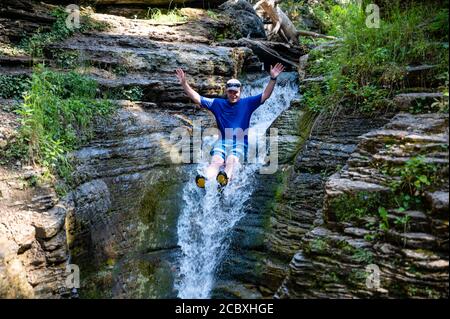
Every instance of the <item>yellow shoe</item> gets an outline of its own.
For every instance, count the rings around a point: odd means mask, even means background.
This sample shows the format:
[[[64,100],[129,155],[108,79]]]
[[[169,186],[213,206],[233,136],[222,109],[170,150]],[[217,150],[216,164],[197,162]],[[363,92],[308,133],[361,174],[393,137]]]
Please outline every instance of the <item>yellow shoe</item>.
[[[195,179],[196,185],[200,188],[205,188],[205,185],[206,181],[205,177],[201,176],[202,175],[197,175]]]
[[[216,179],[220,186],[223,187],[227,185],[228,183],[228,179],[227,175],[224,171],[220,171],[217,176]]]

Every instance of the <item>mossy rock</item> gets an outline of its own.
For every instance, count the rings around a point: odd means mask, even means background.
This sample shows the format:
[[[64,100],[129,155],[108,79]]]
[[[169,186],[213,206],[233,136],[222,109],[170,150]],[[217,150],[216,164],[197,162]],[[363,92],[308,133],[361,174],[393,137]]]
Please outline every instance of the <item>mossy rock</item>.
[[[144,190],[137,213],[139,220],[142,225],[143,232],[141,237],[141,241],[138,250],[145,251],[149,251],[163,247],[170,247],[176,245],[177,236],[176,233],[176,224],[179,216],[182,190],[182,184],[174,179],[165,179],[156,182]]]
[[[394,205],[393,196],[387,192],[374,192],[361,191],[353,193],[343,193],[332,198],[329,202],[329,206],[326,212],[327,221],[365,223],[364,217],[373,216],[378,216],[378,210],[380,206],[389,208]]]

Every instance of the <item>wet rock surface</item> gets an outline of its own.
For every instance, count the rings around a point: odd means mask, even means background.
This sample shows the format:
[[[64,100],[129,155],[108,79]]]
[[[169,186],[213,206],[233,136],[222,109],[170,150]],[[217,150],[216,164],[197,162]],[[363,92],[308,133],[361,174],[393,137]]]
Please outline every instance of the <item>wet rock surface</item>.
[[[16,164],[17,173],[2,167],[1,185],[1,290],[5,297],[69,297],[70,293],[65,286],[66,265],[69,261],[79,267],[82,286],[80,290],[80,297],[150,298],[176,298],[173,283],[179,252],[177,245],[176,224],[181,202],[181,187],[186,181],[189,166],[173,162],[171,134],[175,128],[192,132],[193,120],[202,121],[203,128],[214,126],[215,122],[211,114],[192,103],[184,93],[175,75],[175,69],[179,67],[185,70],[190,84],[202,95],[219,96],[223,94],[223,84],[231,77],[238,77],[247,65],[261,65],[257,58],[249,48],[214,45],[218,35],[225,36],[228,28],[234,23],[231,18],[219,20],[209,18],[203,9],[199,17],[180,24],[156,24],[150,21],[94,13],[92,19],[109,24],[107,30],[79,33],[62,42],[49,45],[43,50],[50,67],[64,71],[72,69],[90,76],[100,84],[99,97],[105,92],[115,91],[115,96],[127,100],[114,100],[120,108],[108,119],[98,119],[93,133],[94,137],[87,145],[68,155],[75,165],[73,177],[76,186],[65,201],[59,201],[52,188],[36,189],[27,185],[27,180],[31,178],[20,162]],[[14,139],[18,126],[18,120],[9,101],[2,100],[0,142],[4,148]],[[12,75],[31,74],[31,57],[5,57],[0,60],[2,74]],[[6,28],[4,36],[14,43],[14,30]],[[138,92],[131,102],[127,92]],[[20,19],[29,19],[23,11]]]
[[[30,0],[8,1],[2,1],[0,3],[0,41],[4,43],[18,42],[26,35],[30,35],[39,28],[49,31],[56,18],[49,14],[48,9]]]
[[[29,183],[38,173],[18,163],[12,167],[0,167],[0,297],[55,298],[71,296],[65,284],[67,262],[80,266],[81,283],[80,296],[86,298],[175,298],[174,281],[181,253],[177,243],[176,225],[182,202],[181,194],[191,166],[172,162],[171,134],[176,127],[191,130],[193,121],[201,120],[204,127],[214,126],[212,115],[189,102],[173,72],[179,66],[187,72],[189,84],[204,96],[221,96],[226,79],[249,73],[249,78],[261,76],[260,69],[275,60],[261,51],[255,43],[232,35],[263,37],[260,21],[255,20],[249,6],[224,4],[221,9],[228,13],[228,18],[215,19],[202,11],[185,8],[186,22],[167,24],[104,14],[94,14],[93,19],[109,24],[107,30],[86,32],[49,46],[44,51],[46,60],[52,68],[66,71],[73,68],[94,78],[100,85],[99,97],[111,93],[120,108],[108,119],[98,119],[92,140],[69,156],[76,166],[73,177],[76,185],[67,197],[60,200],[51,187],[30,187]],[[386,206],[385,222],[392,227],[380,231],[380,216],[375,212],[347,220],[347,212],[356,210],[349,197],[368,202],[373,197],[381,204],[390,197],[389,177],[381,172],[382,165],[400,166],[419,154],[424,155],[426,162],[444,168],[439,174],[448,179],[448,117],[440,113],[414,115],[406,113],[369,116],[346,111],[333,115],[318,115],[307,110],[300,100],[296,100],[271,126],[279,130],[280,169],[275,175],[259,175],[255,193],[246,204],[246,214],[233,231],[230,251],[218,271],[212,298],[390,298],[394,297],[427,298],[448,297],[448,185],[423,193],[425,207],[401,210]],[[27,0],[0,10],[0,40],[15,43],[23,36],[18,33],[19,28],[30,34],[40,26],[48,29],[54,20],[47,11],[36,8],[26,13]],[[1,100],[0,150],[14,140],[19,120],[12,112],[11,101]],[[443,97],[435,93],[404,93],[393,99],[399,111],[406,111],[422,103],[430,104]],[[31,74],[31,57],[2,57],[0,61],[1,74],[16,75]],[[424,86],[427,72],[434,67],[426,65],[407,69],[408,84]],[[305,53],[302,49],[268,41],[266,46],[281,52],[290,62]],[[302,85],[324,79],[309,77],[300,69]],[[380,272],[380,286],[369,276],[374,269]],[[102,1],[106,6],[130,3],[125,1]],[[251,20],[250,24],[239,23],[242,19]],[[12,22],[10,13],[15,13],[16,21]],[[306,63],[305,55],[299,64]]]
[[[239,31],[243,38],[259,38],[266,39],[266,33],[264,29],[263,21],[258,17],[251,3],[242,0],[234,1],[229,0],[217,7],[235,20]]]
[[[0,168],[0,297],[5,298],[58,298],[69,295],[70,291],[65,284],[68,255],[64,222],[66,214],[73,208],[68,200],[58,201],[51,187],[41,187],[37,188],[29,186],[24,172],[20,170],[13,171]],[[43,207],[39,199],[46,199]]]
[[[395,178],[381,173],[381,165],[404,165],[411,157],[423,154],[425,162],[435,164],[442,168],[438,177],[446,181],[448,177],[448,153],[441,150],[448,148],[448,115],[436,113],[416,115],[401,113],[395,116],[383,127],[359,136],[359,143],[348,159],[343,169],[330,176],[324,185],[323,210],[317,211],[315,226],[298,242],[299,248],[290,263],[288,274],[275,296],[279,298],[318,298],[322,297],[347,298],[388,297],[429,298],[448,297],[448,225],[448,193],[448,183],[437,180],[433,183],[438,189],[425,195],[427,202],[421,210],[387,209],[386,222],[390,226],[381,230],[378,226],[382,219],[377,211],[371,212],[371,198],[376,198],[377,206],[387,206],[390,189],[387,182]],[[351,214],[357,204],[354,194],[366,194],[363,207],[367,210],[364,216],[351,218],[341,213]],[[370,267],[376,267],[378,284],[373,285],[373,272]],[[344,207],[338,206],[339,198],[344,198]]]
[[[86,279],[80,290],[80,297],[145,298],[176,298],[173,282],[176,274],[180,251],[177,245],[177,221],[182,202],[182,187],[187,181],[189,165],[180,165],[172,161],[172,144],[171,135],[175,129],[183,128],[192,131],[193,121],[202,121],[203,128],[215,126],[215,121],[211,114],[195,105],[187,98],[174,74],[174,70],[179,67],[184,69],[193,88],[205,96],[220,96],[223,92],[223,86],[228,78],[238,76],[245,70],[249,60],[254,64],[258,59],[247,47],[223,47],[219,45],[211,46],[210,29],[219,23],[207,20],[202,24],[195,22],[171,26],[155,26],[141,20],[136,21],[98,14],[98,18],[112,23],[107,34],[90,34],[72,38],[56,46],[63,50],[82,50],[84,60],[93,62],[95,67],[86,71],[99,82],[103,90],[119,88],[138,88],[142,90],[141,102],[119,101],[121,107],[109,121],[100,121],[95,129],[95,136],[89,144],[72,154],[77,166],[74,178],[79,186],[72,192],[76,210],[68,217],[68,241],[73,260],[80,265],[80,270]],[[114,75],[108,71],[119,66],[126,67],[126,75]],[[94,40],[97,45],[92,47]]]
[[[389,121],[393,114],[370,118],[350,112],[341,114],[337,117],[314,115],[303,109],[301,102],[296,101],[271,126],[279,128],[282,141],[280,145],[287,145],[281,147],[280,158],[290,158],[294,152],[294,158],[279,167],[276,175],[261,175],[258,181],[258,189],[249,201],[247,214],[237,225],[229,258],[223,264],[219,276],[219,282],[212,295],[219,297],[237,297],[242,295],[243,286],[248,291],[270,299],[280,288],[286,277],[292,270],[292,266],[288,266],[292,258],[301,249],[303,240],[310,230],[322,224],[321,216],[327,178],[338,168],[344,166],[347,160],[357,147],[358,136],[380,127]],[[297,137],[289,139],[289,143],[282,140],[291,134]],[[328,294],[317,292],[317,297],[324,297]],[[225,289],[223,282],[234,283]],[[292,294],[292,299],[298,296]]]

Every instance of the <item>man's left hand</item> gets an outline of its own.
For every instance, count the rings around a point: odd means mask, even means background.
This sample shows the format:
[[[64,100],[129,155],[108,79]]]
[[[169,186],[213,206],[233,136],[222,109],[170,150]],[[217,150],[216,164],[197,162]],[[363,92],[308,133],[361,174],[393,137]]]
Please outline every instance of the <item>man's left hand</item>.
[[[270,70],[270,75],[273,79],[274,78],[278,77],[279,74],[284,71],[284,67],[281,63],[277,63],[273,68],[271,65]]]

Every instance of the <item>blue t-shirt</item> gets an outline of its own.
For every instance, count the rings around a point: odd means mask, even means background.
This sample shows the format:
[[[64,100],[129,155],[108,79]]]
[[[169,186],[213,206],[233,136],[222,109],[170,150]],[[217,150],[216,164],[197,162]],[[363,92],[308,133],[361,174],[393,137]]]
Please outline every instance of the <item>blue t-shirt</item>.
[[[214,115],[216,119],[218,128],[222,136],[222,139],[229,138],[226,134],[225,128],[229,128],[234,129],[241,128],[246,134],[245,130],[249,128],[251,115],[262,103],[261,102],[262,93],[255,96],[240,98],[238,102],[234,103],[230,103],[228,99],[220,98],[208,98],[200,96],[201,107],[202,106],[210,110]],[[244,143],[247,144],[247,134],[244,137]],[[239,136],[233,136],[236,138],[242,138]]]

